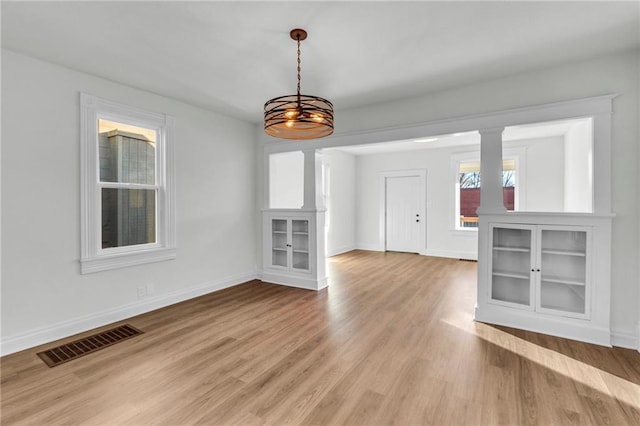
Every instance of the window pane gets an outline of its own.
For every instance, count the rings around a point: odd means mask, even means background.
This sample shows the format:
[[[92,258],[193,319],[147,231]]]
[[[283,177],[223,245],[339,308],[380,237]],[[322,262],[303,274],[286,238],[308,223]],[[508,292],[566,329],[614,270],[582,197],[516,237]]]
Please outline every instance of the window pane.
[[[480,204],[480,181],[479,162],[476,167],[475,163],[460,163],[459,176],[460,198],[460,210],[459,214],[460,220],[460,227],[467,228],[478,228],[478,216],[476,211]]]
[[[118,247],[156,242],[156,190],[102,188],[102,248]]]
[[[155,158],[156,134],[155,130],[100,119],[98,120],[100,176],[100,182],[114,182],[148,184],[155,185]]]
[[[476,211],[480,205],[480,189],[481,185],[480,162],[475,162],[463,162],[459,163],[459,203],[460,209],[459,213],[460,221],[459,226],[463,228],[478,228],[478,216]],[[503,200],[505,208],[510,211],[515,210],[516,163],[513,159],[503,160],[503,170],[502,174],[503,182]]]

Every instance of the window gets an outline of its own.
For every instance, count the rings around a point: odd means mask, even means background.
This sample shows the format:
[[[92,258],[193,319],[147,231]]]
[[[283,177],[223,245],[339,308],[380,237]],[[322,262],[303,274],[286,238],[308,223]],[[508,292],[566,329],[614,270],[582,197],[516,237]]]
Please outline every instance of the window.
[[[455,217],[456,229],[478,229],[478,216],[476,211],[480,205],[480,190],[481,184],[480,165],[480,161],[476,159],[471,161],[456,161],[456,200]],[[503,170],[502,174],[503,186],[503,200],[505,208],[510,211],[517,210],[517,192],[516,188],[517,178],[517,158],[511,158],[503,160]]]
[[[173,131],[171,116],[143,111],[85,94],[81,94],[82,194],[82,243],[81,272],[88,273],[175,258],[175,220],[173,199],[171,141]]]

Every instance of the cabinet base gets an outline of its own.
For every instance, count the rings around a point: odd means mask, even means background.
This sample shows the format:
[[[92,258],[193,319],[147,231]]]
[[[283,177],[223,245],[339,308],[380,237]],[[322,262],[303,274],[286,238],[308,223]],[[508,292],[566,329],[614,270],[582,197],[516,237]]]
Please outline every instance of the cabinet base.
[[[311,290],[320,290],[328,286],[328,281],[327,277],[319,279],[315,279],[308,277],[301,277],[278,273],[263,271],[262,277],[262,281],[277,284]]]
[[[577,320],[569,318],[553,317],[548,318],[536,313],[514,309],[498,307],[490,307],[486,308],[475,307],[474,320],[480,322],[515,328],[569,339],[611,347],[611,333],[609,328],[596,326],[584,320]]]

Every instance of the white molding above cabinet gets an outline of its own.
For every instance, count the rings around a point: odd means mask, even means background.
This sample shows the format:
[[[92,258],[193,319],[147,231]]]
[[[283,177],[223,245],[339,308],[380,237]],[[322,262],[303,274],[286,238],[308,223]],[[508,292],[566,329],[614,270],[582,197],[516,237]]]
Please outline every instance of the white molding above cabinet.
[[[483,215],[479,231],[478,301],[474,320],[533,331],[607,346],[611,346],[610,318],[611,234],[611,216],[588,215],[517,213]]]

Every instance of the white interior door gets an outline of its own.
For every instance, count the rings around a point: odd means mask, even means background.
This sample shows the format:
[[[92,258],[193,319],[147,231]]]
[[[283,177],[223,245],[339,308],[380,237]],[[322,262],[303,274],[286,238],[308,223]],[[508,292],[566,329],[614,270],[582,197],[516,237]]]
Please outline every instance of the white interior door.
[[[402,176],[400,177],[387,177],[385,190],[386,206],[385,210],[386,216],[386,250],[393,251],[410,252],[419,253],[419,234],[421,227],[419,222],[423,220],[420,216],[420,178],[417,176]]]

